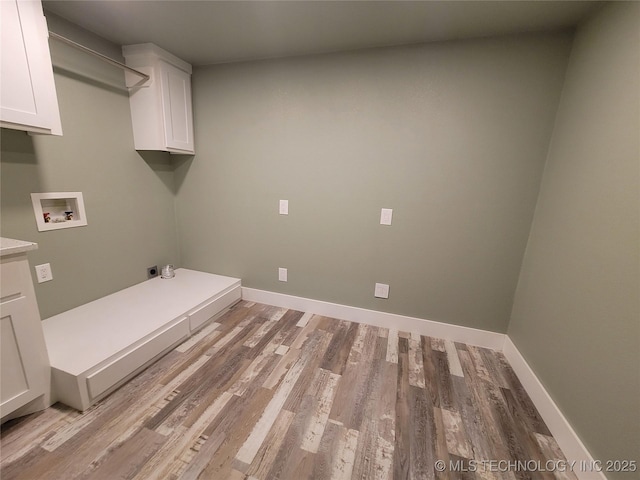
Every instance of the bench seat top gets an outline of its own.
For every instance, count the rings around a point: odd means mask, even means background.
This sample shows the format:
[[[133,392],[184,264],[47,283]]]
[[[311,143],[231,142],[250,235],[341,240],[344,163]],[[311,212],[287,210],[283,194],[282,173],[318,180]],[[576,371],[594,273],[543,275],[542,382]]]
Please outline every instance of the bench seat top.
[[[178,319],[208,300],[239,286],[239,279],[180,268],[175,270],[175,277],[171,279],[153,278],[44,320],[43,328],[51,366],[74,375],[79,375],[138,342],[174,320]]]

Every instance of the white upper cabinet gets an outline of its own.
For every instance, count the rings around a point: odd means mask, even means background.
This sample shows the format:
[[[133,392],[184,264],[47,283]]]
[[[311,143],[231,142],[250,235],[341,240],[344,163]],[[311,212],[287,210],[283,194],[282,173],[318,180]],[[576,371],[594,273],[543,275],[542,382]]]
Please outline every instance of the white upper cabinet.
[[[135,146],[136,150],[157,150],[183,154],[194,154],[193,120],[191,92],[191,65],[151,43],[123,46],[123,54],[127,65],[149,75],[150,80],[129,88],[130,102]],[[134,75],[127,73],[127,84],[130,85],[140,80]]]
[[[0,7],[0,126],[15,129],[48,134],[62,135],[61,125],[48,40],[48,30],[40,0],[0,0]]]

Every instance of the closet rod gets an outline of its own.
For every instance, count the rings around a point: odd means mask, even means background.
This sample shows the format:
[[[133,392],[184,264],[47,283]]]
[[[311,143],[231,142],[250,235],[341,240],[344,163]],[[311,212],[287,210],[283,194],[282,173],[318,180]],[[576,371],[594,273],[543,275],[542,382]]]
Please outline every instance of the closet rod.
[[[73,41],[54,32],[49,31],[49,35],[50,37],[72,46],[87,53],[95,56],[106,62],[123,69],[127,71],[142,77],[142,81],[146,81],[150,79],[150,76],[113,59],[96,51],[93,50]]]

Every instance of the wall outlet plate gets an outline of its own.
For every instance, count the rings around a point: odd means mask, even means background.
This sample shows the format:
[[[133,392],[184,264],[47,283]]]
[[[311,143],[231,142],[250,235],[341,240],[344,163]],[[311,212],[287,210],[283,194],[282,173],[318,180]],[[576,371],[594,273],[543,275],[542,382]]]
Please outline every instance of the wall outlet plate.
[[[374,296],[378,298],[382,298],[387,299],[389,296],[389,286],[388,284],[384,284],[376,283],[375,286]]]
[[[288,280],[288,273],[287,268],[279,268],[278,271],[278,277],[279,281],[283,282],[287,282]]]
[[[280,200],[279,203],[279,214],[282,215],[288,215],[288,200]]]
[[[148,267],[147,270],[147,278],[150,279],[158,276],[158,272],[159,273],[157,265],[153,265],[155,266]]]
[[[35,266],[36,275],[38,283],[41,283],[53,280],[53,278],[50,263],[45,263],[47,264],[43,264]]]
[[[383,225],[391,225],[392,223],[392,219],[393,209],[386,208],[382,208],[381,211],[380,224]]]

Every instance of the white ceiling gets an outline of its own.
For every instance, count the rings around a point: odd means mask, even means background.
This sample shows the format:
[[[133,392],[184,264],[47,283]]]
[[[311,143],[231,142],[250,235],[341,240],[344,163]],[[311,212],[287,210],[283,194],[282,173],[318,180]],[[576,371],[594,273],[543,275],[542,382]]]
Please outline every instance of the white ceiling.
[[[96,0],[54,1],[44,0],[46,9],[119,45],[152,42],[195,65],[199,65],[360,49],[365,48],[566,28],[577,24],[598,7],[598,2],[580,1],[328,1],[149,1]]]

